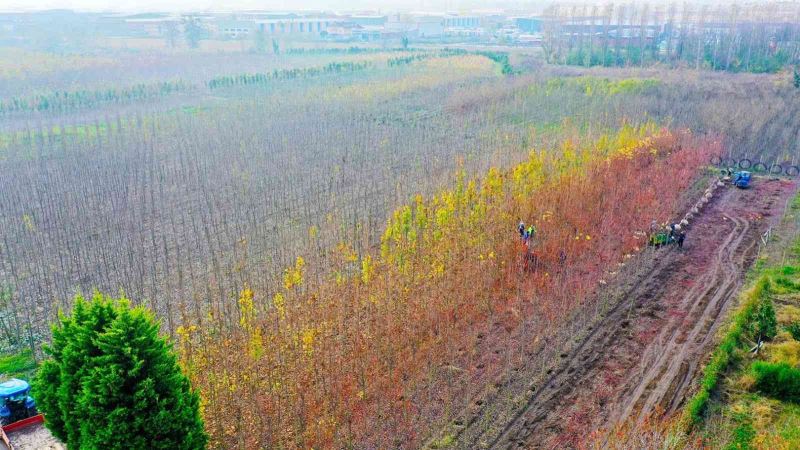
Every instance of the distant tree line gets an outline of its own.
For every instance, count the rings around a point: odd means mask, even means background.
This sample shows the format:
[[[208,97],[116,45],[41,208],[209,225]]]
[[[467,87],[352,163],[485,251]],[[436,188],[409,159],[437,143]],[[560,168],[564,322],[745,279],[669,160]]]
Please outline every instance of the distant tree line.
[[[109,104],[118,104],[163,98],[174,94],[197,90],[199,86],[185,80],[177,80],[155,83],[142,83],[127,87],[89,90],[55,91],[34,95],[0,100],[0,117],[23,113],[64,113],[97,107]],[[235,86],[256,86],[279,80],[307,79],[323,75],[359,72],[375,66],[370,60],[360,62],[332,62],[324,66],[275,70],[269,73],[242,74],[219,76],[205,82],[205,87],[211,90]],[[462,49],[445,48],[434,52],[418,53],[406,56],[387,59],[387,67],[396,67],[431,58],[440,58],[465,55],[471,53]],[[507,54],[502,52],[471,52],[488,58],[501,65],[503,75],[514,73]],[[338,53],[358,53],[374,50],[355,47],[347,49],[324,49],[328,50],[342,50]],[[290,49],[289,53],[302,54],[304,49]],[[314,53],[316,49],[312,49],[308,52]],[[399,52],[404,50],[394,49]]]
[[[679,8],[674,3],[662,8],[648,5],[571,6],[557,5],[550,8],[543,26],[543,45],[547,59],[550,63],[586,66],[647,66],[655,63],[735,72],[774,73],[791,64],[796,64],[800,55],[800,22],[800,6],[796,4],[770,4],[754,6],[702,6],[686,4]]]
[[[375,48],[351,46],[346,48],[294,48],[286,49],[285,53],[289,55],[331,55],[346,54],[350,55],[355,54],[380,53],[408,51],[410,49],[400,48]]]
[[[88,108],[111,103],[123,103],[147,99],[158,98],[180,92],[185,92],[192,89],[191,85],[183,81],[170,81],[148,84],[138,84],[123,88],[112,88],[95,90],[57,91],[26,97],[17,97],[5,100],[0,100],[0,116],[23,112],[68,112],[74,110]]]
[[[406,65],[415,62],[437,57],[439,58],[464,55],[468,54],[468,52],[462,49],[450,49],[446,48],[436,52],[432,52],[415,54],[410,56],[391,58],[387,61],[387,66],[392,67]]]
[[[90,90],[86,89],[71,91],[55,91],[34,95],[0,99],[0,117],[14,114],[35,112],[46,113],[64,113],[111,104],[118,104],[166,97],[178,93],[189,92],[199,87],[185,80],[176,80],[156,83],[142,83],[127,87]],[[215,77],[204,84],[210,89],[240,85],[257,85],[273,80],[302,79],[321,75],[361,71],[366,69],[373,63],[367,62],[332,62],[324,66],[317,67],[276,70],[270,73],[248,74]]]

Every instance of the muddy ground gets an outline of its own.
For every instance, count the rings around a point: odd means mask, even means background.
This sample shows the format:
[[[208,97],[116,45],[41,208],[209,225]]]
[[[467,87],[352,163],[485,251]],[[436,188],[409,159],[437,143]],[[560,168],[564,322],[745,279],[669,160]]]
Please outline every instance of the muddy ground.
[[[446,430],[457,448],[575,448],[602,435],[602,431],[626,420],[640,420],[649,414],[676,411],[693,390],[697,375],[731,300],[743,283],[745,272],[758,255],[763,233],[779,222],[796,183],[784,180],[757,178],[749,190],[720,187],[710,202],[692,220],[683,249],[669,248],[643,250],[603,291],[605,310],[596,320],[576,329],[564,330],[571,335],[567,345],[546,352],[558,355],[543,369],[541,362],[534,362],[541,354],[530,353],[530,361],[515,366],[476,399]]]

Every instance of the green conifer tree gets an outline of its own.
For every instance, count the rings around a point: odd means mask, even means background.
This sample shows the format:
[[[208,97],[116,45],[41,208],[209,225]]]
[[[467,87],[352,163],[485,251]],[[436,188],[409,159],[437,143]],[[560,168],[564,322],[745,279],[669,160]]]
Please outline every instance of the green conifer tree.
[[[47,427],[71,449],[203,449],[207,441],[199,411],[199,396],[192,391],[187,378],[182,374],[169,344],[158,335],[158,325],[151,313],[140,307],[132,309],[126,299],[110,299],[96,293],[90,303],[77,296],[72,315],[61,316],[58,324],[54,326],[52,343],[46,350],[51,358],[43,363],[34,382],[34,392],[39,408],[45,414]]]
[[[777,335],[777,324],[776,315],[772,301],[769,297],[764,297],[756,308],[755,320],[753,325],[755,338],[769,341]]]

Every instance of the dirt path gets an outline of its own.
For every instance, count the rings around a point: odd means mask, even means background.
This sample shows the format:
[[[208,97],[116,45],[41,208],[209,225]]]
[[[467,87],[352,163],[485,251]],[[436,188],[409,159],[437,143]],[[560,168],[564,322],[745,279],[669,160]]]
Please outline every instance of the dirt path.
[[[621,408],[615,410],[612,416],[618,419],[628,418],[638,410],[640,419],[660,406],[665,412],[674,412],[694,375],[698,359],[703,355],[698,353],[706,348],[725,303],[741,286],[741,273],[746,268],[748,259],[753,257],[757,242],[749,232],[750,221],[723,214],[723,219],[732,221],[733,227],[716,253],[711,268],[700,275],[693,285],[683,296],[678,307],[687,312],[685,316],[677,315],[670,316],[653,343],[649,346],[639,365],[643,375],[636,380],[633,391],[623,395]]]
[[[612,306],[598,321],[579,332],[544,376],[540,376],[533,365],[515,369],[496,391],[479,402],[477,409],[455,423],[463,424],[455,437],[457,448],[575,448],[594,432],[624,420],[641,419],[655,411],[674,411],[682,405],[719,325],[719,319],[742,283],[745,271],[756,257],[761,234],[782,215],[786,200],[794,190],[794,183],[758,178],[750,190],[723,187],[692,223],[684,250],[662,249],[642,256],[638,271],[622,277],[608,289],[614,291]]]
[[[66,447],[62,444],[41,424],[37,424],[16,432],[10,433],[9,438],[15,450],[64,450]]]

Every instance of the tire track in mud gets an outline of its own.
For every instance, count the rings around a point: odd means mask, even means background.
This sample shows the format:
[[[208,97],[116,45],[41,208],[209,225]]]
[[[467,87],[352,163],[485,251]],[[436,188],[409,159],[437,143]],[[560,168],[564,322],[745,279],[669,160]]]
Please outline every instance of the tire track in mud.
[[[702,243],[686,253],[662,248],[659,258],[644,262],[648,266],[615,295],[610,309],[562,350],[561,359],[542,376],[530,367],[511,375],[498,392],[481,402],[479,410],[466,420],[455,435],[456,448],[556,448],[573,447],[593,431],[630,418],[640,420],[656,410],[673,411],[680,407],[699,368],[699,364],[711,342],[728,301],[741,287],[744,272],[757,254],[759,230],[766,226],[758,214],[773,215],[775,201],[791,192],[780,181],[763,181],[763,185],[749,191],[723,189],[697,218],[689,233]],[[607,403],[601,403],[578,436],[565,424],[581,402],[588,403],[602,382],[600,377],[611,365],[619,363],[620,358],[623,372],[628,381],[622,382]],[[648,326],[654,327],[652,338],[645,342],[635,342],[634,332]]]
[[[499,449],[524,448],[537,448],[538,443],[528,442],[538,429],[544,429],[553,434],[557,434],[558,428],[548,421],[565,398],[585,379],[591,376],[602,362],[605,355],[599,349],[610,347],[628,335],[629,319],[636,307],[637,299],[657,297],[663,290],[663,284],[658,277],[659,273],[668,269],[670,258],[661,258],[643,278],[630,289],[622,302],[618,303],[594,330],[582,340],[578,346],[570,350],[571,357],[554,373],[528,402],[525,408],[518,413],[512,422],[508,423],[499,434],[484,448]]]
[[[626,399],[615,422],[632,416],[638,410],[638,421],[642,420],[658,407],[668,413],[674,412],[693,377],[696,367],[697,350],[702,349],[712,335],[712,331],[727,299],[741,286],[739,274],[744,268],[746,259],[755,246],[755,242],[744,243],[750,225],[749,221],[724,215],[725,219],[733,221],[734,227],[717,252],[713,271],[704,274],[684,296],[680,304],[682,308],[689,307],[687,317],[695,322],[687,333],[684,320],[673,316],[664,327],[648,353],[656,356],[654,360],[643,360],[642,365],[649,368],[645,373],[639,385]]]
[[[598,321],[592,325],[590,331],[570,351],[574,356],[565,360],[555,368],[548,370],[548,376],[527,400],[525,407],[518,410],[498,433],[498,428],[482,426],[475,418],[467,423],[465,428],[459,435],[460,448],[502,448],[497,446],[503,439],[507,439],[516,426],[524,421],[525,426],[531,425],[542,417],[537,417],[532,421],[526,418],[532,411],[545,409],[558,400],[559,388],[565,387],[565,382],[559,380],[565,376],[572,380],[576,379],[600,362],[600,355],[586,348],[599,342],[606,345],[618,338],[610,324],[623,320],[633,306],[632,301],[623,301],[617,303]],[[633,292],[642,289],[650,292],[657,288],[653,275],[667,267],[667,258],[657,259],[638,281],[621,295],[626,299],[635,299]],[[469,429],[475,424],[481,428],[476,433]]]

